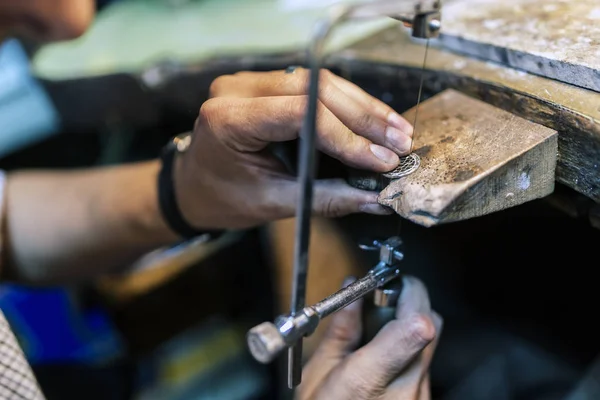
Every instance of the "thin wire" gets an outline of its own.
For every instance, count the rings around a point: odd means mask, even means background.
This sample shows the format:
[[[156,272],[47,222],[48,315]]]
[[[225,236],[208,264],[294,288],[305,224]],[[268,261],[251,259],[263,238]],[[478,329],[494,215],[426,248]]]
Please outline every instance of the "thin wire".
[[[417,120],[419,107],[421,99],[424,80],[425,71],[427,59],[429,44],[429,39],[427,39],[426,44],[423,63],[421,71],[420,82],[417,101],[413,126],[413,139],[411,142],[411,146],[409,154],[412,153],[416,135],[417,127]],[[401,236],[402,221],[402,217],[398,215],[397,236]]]
[[[423,63],[421,71],[420,83],[419,88],[417,102],[415,110],[415,114],[413,126],[413,139],[411,142],[410,154],[412,152],[416,136],[417,126],[417,120],[419,107],[421,99],[424,80],[425,71],[427,58],[429,45],[429,39],[427,39],[426,44]]]

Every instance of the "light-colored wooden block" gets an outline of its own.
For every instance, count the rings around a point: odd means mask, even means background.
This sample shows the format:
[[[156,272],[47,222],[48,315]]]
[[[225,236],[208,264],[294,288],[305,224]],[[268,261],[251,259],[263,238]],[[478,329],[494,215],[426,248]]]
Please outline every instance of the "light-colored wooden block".
[[[554,190],[557,155],[557,132],[502,110],[453,90],[446,90],[422,103],[419,107],[414,139],[414,151],[421,156],[421,166],[416,172],[392,182],[380,193],[380,203],[392,208],[403,217],[421,225],[428,226],[469,219],[498,211],[549,195]],[[415,107],[403,115],[410,121],[414,120]]]

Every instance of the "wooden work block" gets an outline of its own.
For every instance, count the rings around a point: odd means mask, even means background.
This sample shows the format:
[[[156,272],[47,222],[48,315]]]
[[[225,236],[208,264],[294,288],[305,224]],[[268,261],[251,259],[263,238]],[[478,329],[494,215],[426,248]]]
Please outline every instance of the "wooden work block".
[[[441,41],[445,47],[454,51],[492,61],[574,85],[600,92],[600,2],[596,0],[454,0],[444,5],[442,12],[443,18]]]
[[[557,132],[475,99],[454,90],[446,90],[422,103],[419,107],[414,139],[414,151],[421,156],[421,165],[418,170],[409,175],[391,182],[381,193],[379,202],[392,208],[403,217],[421,225],[429,226],[481,216],[549,195],[554,190],[557,155]],[[404,114],[409,121],[414,121],[415,107]]]

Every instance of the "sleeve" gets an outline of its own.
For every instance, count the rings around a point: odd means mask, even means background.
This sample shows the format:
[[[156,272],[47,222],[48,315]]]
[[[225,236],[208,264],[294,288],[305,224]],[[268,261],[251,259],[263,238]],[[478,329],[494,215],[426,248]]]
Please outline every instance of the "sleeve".
[[[31,368],[26,360],[25,356],[18,343],[3,313],[0,310],[0,399],[29,400],[45,400]]]

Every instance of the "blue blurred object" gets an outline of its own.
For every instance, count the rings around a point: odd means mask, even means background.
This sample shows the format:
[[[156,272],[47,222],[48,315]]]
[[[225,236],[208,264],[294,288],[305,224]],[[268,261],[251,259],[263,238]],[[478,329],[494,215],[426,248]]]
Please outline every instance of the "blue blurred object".
[[[90,365],[104,365],[123,355],[124,351],[121,339],[106,313],[99,308],[81,309],[77,308],[76,299],[66,290],[61,288],[31,289],[4,284],[0,289],[0,306],[19,341],[28,360],[33,366],[47,364],[83,363]]]
[[[61,120],[50,99],[42,87],[30,73],[29,58],[18,40],[12,39],[3,43],[0,48],[0,158],[29,145],[40,141],[57,132]]]

